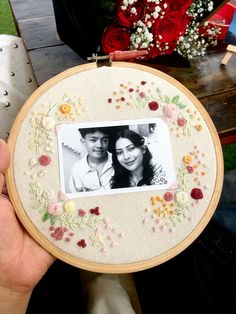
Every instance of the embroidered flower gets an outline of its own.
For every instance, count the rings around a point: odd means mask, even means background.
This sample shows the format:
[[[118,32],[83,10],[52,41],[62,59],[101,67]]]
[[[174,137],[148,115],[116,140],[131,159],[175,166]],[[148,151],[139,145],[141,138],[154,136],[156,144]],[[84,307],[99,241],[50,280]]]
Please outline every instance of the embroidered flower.
[[[81,240],[77,242],[77,245],[83,248],[85,248],[87,245],[85,239],[81,239]]]
[[[192,166],[188,166],[187,167],[186,166],[188,173],[192,174],[194,172],[195,168]]]
[[[183,157],[183,160],[185,164],[190,164],[192,161],[192,157],[189,155],[187,155]]]
[[[51,157],[47,155],[41,155],[38,159],[40,165],[43,166],[48,166],[51,162]]]
[[[55,121],[50,117],[47,117],[43,118],[42,122],[42,126],[45,130],[49,130],[53,129],[55,125]]]
[[[71,109],[71,106],[69,104],[65,103],[63,104],[59,107],[59,108],[62,114],[66,114],[70,113]]]
[[[37,162],[37,160],[33,158],[32,157],[29,161],[30,168],[31,167],[32,167],[36,166]]]
[[[187,122],[186,119],[185,120],[182,116],[181,118],[178,118],[177,121],[178,126],[183,127],[186,123]]]
[[[78,212],[79,217],[82,217],[86,215],[86,211],[82,209],[79,209]]]
[[[159,107],[158,103],[155,101],[153,101],[148,104],[148,105],[150,109],[150,110],[154,111],[158,109]]]
[[[201,189],[199,188],[193,188],[191,192],[191,197],[194,199],[199,200],[197,199],[201,199],[203,198],[203,194]]]
[[[171,201],[173,198],[173,194],[170,192],[166,192],[164,195],[164,199],[167,201]]]
[[[187,193],[183,192],[178,192],[177,194],[176,192],[175,198],[177,202],[177,203],[182,204],[186,204],[188,201],[188,197]]]
[[[76,206],[74,202],[72,201],[68,201],[64,203],[64,208],[65,212],[70,213],[68,212],[73,212],[74,211]]]
[[[96,216],[100,215],[99,208],[100,207],[96,207],[92,209],[90,209],[90,213],[93,214],[98,215]]]
[[[51,233],[51,238],[52,236],[55,240],[59,241],[57,240],[62,240],[64,235],[64,231],[62,227],[58,227],[53,231],[55,232]]]
[[[45,199],[48,200],[52,200],[53,199],[55,195],[54,191],[47,189],[45,189],[42,194]]]
[[[61,215],[63,211],[61,203],[55,202],[51,203],[50,203],[47,210],[48,210],[48,213],[52,215],[57,216]]]
[[[172,120],[173,119],[177,116],[179,112],[179,108],[174,105],[170,104],[166,105],[165,105],[163,109],[165,116]]]
[[[198,124],[200,125],[195,125],[195,129],[198,131],[201,131],[202,129],[202,125]]]

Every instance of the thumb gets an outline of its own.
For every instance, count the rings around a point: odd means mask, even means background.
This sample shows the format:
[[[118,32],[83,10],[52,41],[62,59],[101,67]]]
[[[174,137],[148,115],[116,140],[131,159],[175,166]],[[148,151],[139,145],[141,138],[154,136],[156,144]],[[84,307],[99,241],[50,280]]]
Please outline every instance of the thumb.
[[[7,145],[5,141],[1,139],[0,140],[0,193],[2,190],[2,188],[4,184],[4,175],[3,175],[6,171],[10,163],[10,153]]]

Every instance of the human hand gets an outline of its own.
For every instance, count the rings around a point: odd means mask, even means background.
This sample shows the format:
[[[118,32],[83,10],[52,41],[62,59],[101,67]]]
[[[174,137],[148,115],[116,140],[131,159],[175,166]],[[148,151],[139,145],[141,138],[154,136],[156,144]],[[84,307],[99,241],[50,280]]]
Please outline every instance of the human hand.
[[[8,167],[10,162],[10,154],[6,143],[0,139],[0,224],[0,313],[24,313],[23,307],[27,305],[29,298],[34,287],[46,272],[55,259],[34,241],[22,226],[16,216],[13,207],[6,194],[6,189],[4,186],[4,174]],[[20,309],[19,301],[27,304],[22,305],[22,309]],[[13,304],[16,302],[15,308],[8,308],[15,305]],[[9,301],[11,305],[7,305]]]

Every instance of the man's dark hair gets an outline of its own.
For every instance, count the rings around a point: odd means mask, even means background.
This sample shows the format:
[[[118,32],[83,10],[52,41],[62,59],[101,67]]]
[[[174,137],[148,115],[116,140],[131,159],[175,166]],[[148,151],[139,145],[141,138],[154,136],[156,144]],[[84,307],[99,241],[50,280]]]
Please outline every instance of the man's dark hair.
[[[108,136],[109,138],[109,133],[110,129],[109,131],[110,128],[106,127],[95,127],[91,128],[82,128],[78,129],[80,133],[83,138],[87,135],[85,134],[89,134],[93,133],[92,134],[98,131]]]

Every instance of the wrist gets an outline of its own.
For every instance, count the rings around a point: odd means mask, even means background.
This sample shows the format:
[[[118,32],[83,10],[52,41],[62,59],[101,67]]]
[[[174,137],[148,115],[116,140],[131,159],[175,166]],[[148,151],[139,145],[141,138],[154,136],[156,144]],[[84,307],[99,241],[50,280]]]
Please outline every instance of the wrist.
[[[0,313],[3,314],[13,314],[11,313],[18,314],[25,314],[26,312],[29,301],[32,291],[22,292],[18,292],[8,289],[1,287],[0,288]]]

